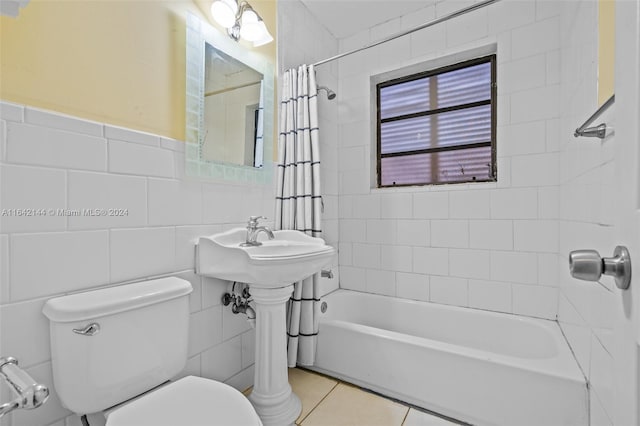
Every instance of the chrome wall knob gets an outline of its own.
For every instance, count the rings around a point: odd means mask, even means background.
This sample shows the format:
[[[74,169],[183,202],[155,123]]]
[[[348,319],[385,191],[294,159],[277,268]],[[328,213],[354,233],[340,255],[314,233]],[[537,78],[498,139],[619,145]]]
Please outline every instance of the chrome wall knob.
[[[628,250],[622,246],[617,246],[614,251],[614,256],[610,258],[602,258],[596,250],[582,250],[572,251],[569,256],[569,265],[571,275],[575,278],[588,281],[598,281],[602,274],[613,276],[615,280],[617,287],[621,289],[627,289],[631,281],[631,260]]]

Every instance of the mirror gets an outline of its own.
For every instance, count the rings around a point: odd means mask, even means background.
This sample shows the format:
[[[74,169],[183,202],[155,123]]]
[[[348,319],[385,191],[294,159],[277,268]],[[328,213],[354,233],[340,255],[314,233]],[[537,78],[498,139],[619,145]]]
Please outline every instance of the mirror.
[[[263,75],[250,67],[218,50],[209,43],[205,43],[204,100],[204,133],[202,137],[202,155],[205,160],[236,164],[255,167],[262,167],[262,127],[262,87]]]
[[[270,58],[234,41],[193,14],[187,15],[186,59],[186,122],[185,171],[187,175],[225,180],[244,181],[260,183],[272,183],[273,168],[274,90],[274,66]]]

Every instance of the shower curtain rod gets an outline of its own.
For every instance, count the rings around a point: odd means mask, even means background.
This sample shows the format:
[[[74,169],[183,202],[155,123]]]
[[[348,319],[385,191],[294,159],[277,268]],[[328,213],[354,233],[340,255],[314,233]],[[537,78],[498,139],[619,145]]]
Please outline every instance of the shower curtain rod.
[[[411,29],[400,32],[381,40],[356,49],[351,50],[320,61],[313,64],[314,66],[318,66],[341,58],[382,44],[412,33],[429,27],[449,20],[500,1],[501,0],[486,0],[459,10],[423,24]]]

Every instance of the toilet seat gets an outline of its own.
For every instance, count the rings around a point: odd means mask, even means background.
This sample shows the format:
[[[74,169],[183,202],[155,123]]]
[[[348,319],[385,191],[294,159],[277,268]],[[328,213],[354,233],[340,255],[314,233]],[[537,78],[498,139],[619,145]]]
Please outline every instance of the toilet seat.
[[[192,376],[188,376],[141,397],[111,412],[107,417],[106,426],[216,426],[262,426],[260,419],[248,399],[235,389],[223,383],[208,379]]]

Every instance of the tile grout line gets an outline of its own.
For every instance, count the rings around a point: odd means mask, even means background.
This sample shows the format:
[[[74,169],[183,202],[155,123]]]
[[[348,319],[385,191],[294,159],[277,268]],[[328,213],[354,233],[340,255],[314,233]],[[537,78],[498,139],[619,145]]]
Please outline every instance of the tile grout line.
[[[299,425],[303,425],[302,424],[316,408],[318,408],[324,401],[337,387],[340,383],[343,383],[339,380],[336,380],[336,384],[332,387],[314,407],[301,419]]]

